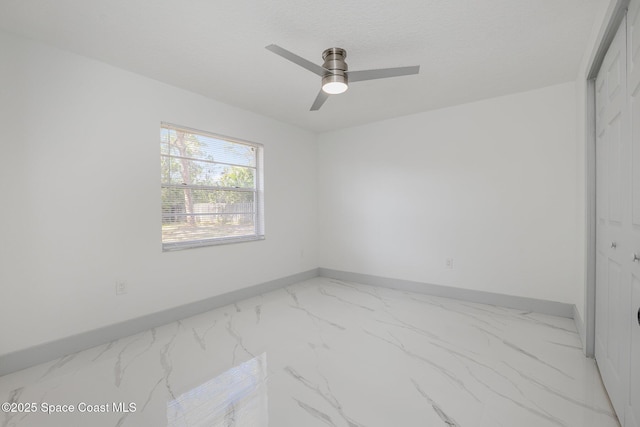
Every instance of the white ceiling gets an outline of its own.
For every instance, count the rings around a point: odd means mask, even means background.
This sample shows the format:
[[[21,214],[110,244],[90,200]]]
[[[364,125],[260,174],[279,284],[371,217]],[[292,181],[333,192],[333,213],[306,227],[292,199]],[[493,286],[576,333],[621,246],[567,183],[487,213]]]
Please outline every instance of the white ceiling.
[[[314,131],[325,131],[550,85],[575,79],[600,0],[252,0],[0,0],[0,28],[105,62],[249,110]],[[353,83],[345,94],[331,97],[317,113],[308,111],[320,87],[320,77],[263,49],[272,42],[321,65],[321,52],[330,46],[347,49],[347,61],[351,70],[416,65],[421,65],[420,75]]]

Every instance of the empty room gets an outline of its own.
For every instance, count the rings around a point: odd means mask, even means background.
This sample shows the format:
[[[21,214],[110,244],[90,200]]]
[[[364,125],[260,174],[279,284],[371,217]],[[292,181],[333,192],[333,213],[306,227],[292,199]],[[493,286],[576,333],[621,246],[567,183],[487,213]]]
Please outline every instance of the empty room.
[[[302,1],[0,0],[0,195],[0,427],[425,427],[640,427],[640,114],[634,98],[640,94],[640,0],[474,1]]]

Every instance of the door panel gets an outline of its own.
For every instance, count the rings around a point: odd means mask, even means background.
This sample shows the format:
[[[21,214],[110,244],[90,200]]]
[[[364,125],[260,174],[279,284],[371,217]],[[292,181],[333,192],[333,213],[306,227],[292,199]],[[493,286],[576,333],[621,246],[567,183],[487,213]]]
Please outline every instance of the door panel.
[[[608,286],[608,298],[606,311],[609,313],[609,319],[607,327],[607,362],[611,363],[612,367],[612,373],[615,377],[616,381],[620,382],[618,365],[620,367],[621,347],[620,342],[625,338],[620,336],[621,324],[623,320],[620,316],[615,315],[622,303],[627,304],[621,301],[621,293],[620,293],[622,274],[622,267],[616,262],[609,258],[608,269],[608,276],[607,280]]]
[[[607,330],[608,320],[608,294],[605,287],[602,285],[607,283],[607,259],[606,255],[597,250],[596,259],[596,281],[598,285],[596,288],[596,308],[596,330],[597,332],[595,336],[596,356],[598,359],[604,352],[603,350],[606,346],[606,342],[602,341],[606,338],[606,334],[600,333]]]
[[[607,131],[609,135],[608,142],[609,155],[608,158],[608,185],[607,192],[609,196],[608,205],[608,219],[611,227],[619,228],[622,222],[622,214],[623,210],[622,205],[622,182],[621,165],[622,123],[622,105],[610,105],[609,108],[613,109],[617,109],[617,113],[609,123]],[[624,98],[620,95],[619,98]]]
[[[632,160],[631,165],[632,185],[631,192],[632,223],[634,234],[640,233],[640,138],[638,134],[640,125],[640,84],[638,84],[632,94],[630,102],[630,108],[632,124],[631,156]]]
[[[630,344],[629,348],[630,356],[629,384],[627,394],[627,407],[625,413],[625,427],[640,427],[640,315],[638,311],[640,307],[640,262],[632,262],[632,253],[640,255],[640,0],[631,0],[629,8],[627,33],[628,83],[630,122],[630,139],[627,155],[629,159],[628,165],[630,181],[628,196],[629,226],[627,230],[629,242],[629,249],[627,253],[632,292],[631,303],[628,313]]]
[[[630,325],[628,321],[630,294],[630,275],[628,254],[629,246],[627,229],[631,221],[628,206],[630,180],[628,164],[630,131],[629,120],[629,98],[627,92],[627,34],[626,21],[623,21],[605,57],[596,82],[596,254],[596,357],[602,377],[617,415],[624,426],[629,386],[629,335]]]

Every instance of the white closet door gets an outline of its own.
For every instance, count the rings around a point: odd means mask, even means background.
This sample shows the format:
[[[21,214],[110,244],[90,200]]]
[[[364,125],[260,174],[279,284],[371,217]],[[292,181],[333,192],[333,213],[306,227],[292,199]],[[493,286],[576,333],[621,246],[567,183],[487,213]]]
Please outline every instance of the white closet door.
[[[596,81],[596,216],[596,357],[601,374],[613,405],[623,426],[629,387],[630,346],[629,342],[630,282],[629,237],[630,215],[627,208],[630,179],[628,164],[630,143],[629,108],[627,93],[627,67],[626,22],[624,19],[606,55]]]
[[[629,254],[631,290],[630,327],[630,362],[629,387],[625,415],[626,427],[640,427],[640,260],[634,261],[636,257],[640,257],[640,0],[631,0],[627,21],[628,73],[629,108],[631,125],[630,147],[631,151],[628,160],[628,166],[631,183],[629,191],[630,202],[628,206],[630,213],[630,222],[629,235],[630,245]]]

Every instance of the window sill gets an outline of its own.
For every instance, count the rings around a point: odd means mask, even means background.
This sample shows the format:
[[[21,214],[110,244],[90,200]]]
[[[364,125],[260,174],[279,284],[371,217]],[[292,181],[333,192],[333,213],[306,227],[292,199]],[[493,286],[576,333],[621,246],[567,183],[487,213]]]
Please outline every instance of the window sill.
[[[225,238],[219,238],[185,242],[167,243],[162,243],[162,252],[169,252],[181,250],[214,246],[231,244],[254,241],[265,240],[265,235],[251,235],[249,236],[244,236]]]

